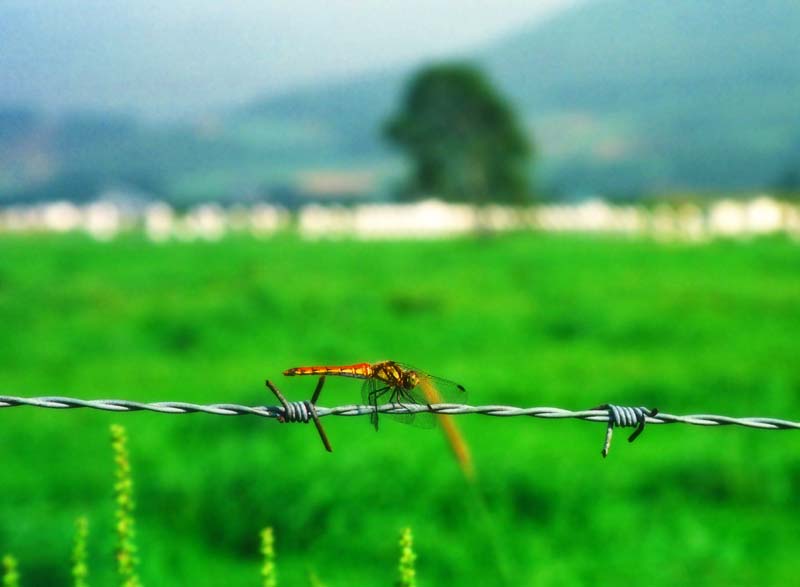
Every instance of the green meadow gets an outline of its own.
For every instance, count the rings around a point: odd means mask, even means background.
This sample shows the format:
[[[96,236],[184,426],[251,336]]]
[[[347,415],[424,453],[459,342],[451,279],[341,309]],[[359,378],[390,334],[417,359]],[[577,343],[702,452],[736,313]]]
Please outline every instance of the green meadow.
[[[703,413],[800,419],[800,245],[785,239],[684,244],[604,238],[522,235],[429,242],[305,242],[286,235],[267,240],[232,237],[217,243],[152,244],[131,235],[103,245],[78,236],[0,237],[0,394],[275,405],[263,379],[270,377],[291,400],[310,397],[314,379],[281,377],[284,368],[304,365],[397,359],[467,386],[470,403],[588,409],[603,403],[652,406],[674,414]],[[323,419],[335,452],[325,453],[312,426],[248,417],[53,410],[20,407],[0,410],[0,551],[18,558],[21,586],[68,585],[74,520],[82,514],[89,518],[89,585],[114,585],[113,469],[109,425],[120,422],[128,431],[133,472],[140,576],[145,585],[259,585],[259,531],[274,527],[279,585],[308,585],[312,574],[328,587],[395,584],[400,528],[414,529],[419,585],[748,585],[791,584],[796,578],[800,505],[800,432],[650,425],[633,445],[618,431],[608,459],[600,458],[605,425],[578,421],[461,416],[456,419],[471,449],[478,476],[467,484],[440,429],[424,430],[383,419],[377,434],[364,417]],[[322,393],[321,406],[359,403],[359,381],[330,379]]]

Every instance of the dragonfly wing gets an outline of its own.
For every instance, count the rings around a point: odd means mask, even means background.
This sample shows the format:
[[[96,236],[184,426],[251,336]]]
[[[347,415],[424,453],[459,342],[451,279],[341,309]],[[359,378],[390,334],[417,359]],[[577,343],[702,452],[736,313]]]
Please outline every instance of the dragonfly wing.
[[[422,405],[423,406],[441,403],[464,403],[467,399],[467,393],[464,386],[449,380],[430,375],[411,366],[400,364],[403,369],[414,371],[419,379],[419,384],[410,390],[402,390],[398,392],[399,399],[395,400],[399,403]],[[401,420],[407,423],[411,423],[418,427],[427,428],[434,427],[438,422],[437,416],[430,412],[418,412],[414,414],[405,414],[412,417]]]
[[[425,397],[429,403],[466,403],[468,396],[467,390],[461,385],[452,381],[423,373],[419,373],[420,381],[418,387],[422,388]]]
[[[390,386],[385,382],[375,378],[366,379],[362,388],[362,397],[365,404],[373,408],[370,418],[370,423],[378,430],[378,417],[377,406],[389,403],[393,403],[402,406],[424,406],[441,403],[465,403],[467,395],[464,387],[452,381],[430,375],[406,365],[401,365],[403,369],[412,370],[419,376],[419,383],[413,389],[404,389]],[[434,427],[438,421],[435,414],[428,412],[384,414],[389,417],[400,422],[424,428]]]
[[[423,397],[427,400],[425,403],[466,403],[468,398],[468,393],[464,386],[451,380],[446,379],[429,374],[414,367],[406,364],[399,365],[404,369],[413,371],[420,377],[420,385],[417,386],[422,388]]]
[[[411,390],[405,393],[412,398],[414,403],[421,405],[426,405],[446,403],[462,403],[466,401],[466,391],[462,386],[451,381],[418,372],[419,384]],[[438,417],[433,412],[422,412],[415,414],[414,424],[421,427],[432,427],[438,423]]]

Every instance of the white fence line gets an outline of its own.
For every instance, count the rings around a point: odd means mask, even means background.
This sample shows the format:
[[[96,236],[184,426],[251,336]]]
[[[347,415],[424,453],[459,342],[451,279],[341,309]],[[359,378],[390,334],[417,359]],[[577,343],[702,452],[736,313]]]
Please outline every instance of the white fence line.
[[[224,208],[216,204],[201,204],[181,214],[165,203],[134,205],[109,201],[100,201],[81,206],[66,202],[0,208],[0,233],[85,232],[99,241],[111,240],[123,231],[141,230],[153,242],[173,240],[218,240],[228,234],[249,233],[258,237],[268,237],[279,231],[294,230],[305,239],[351,238],[368,240],[385,239],[436,239],[468,234],[477,230],[603,233],[637,237],[700,242],[718,237],[744,237],[769,234],[785,234],[800,240],[800,204],[788,203],[764,195],[750,200],[723,199],[705,204],[660,204],[654,207],[613,204],[599,199],[573,204],[544,204],[521,208],[490,206],[479,209],[473,206],[430,200],[412,204],[366,204],[348,207],[308,205],[293,215],[283,208],[267,204]]]

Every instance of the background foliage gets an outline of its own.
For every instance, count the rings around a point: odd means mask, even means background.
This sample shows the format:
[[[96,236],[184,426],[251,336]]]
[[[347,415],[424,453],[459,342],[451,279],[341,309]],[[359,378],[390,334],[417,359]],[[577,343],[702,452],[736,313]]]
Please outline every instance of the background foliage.
[[[666,411],[800,417],[796,334],[800,328],[800,250],[784,239],[692,245],[605,239],[511,235],[503,238],[410,243],[304,242],[289,238],[153,245],[132,236],[101,245],[80,237],[1,238],[0,248],[0,387],[1,393],[260,404],[273,402],[262,382],[272,376],[291,399],[309,396],[313,380],[279,378],[281,369],[305,363],[399,359],[466,384],[473,402],[589,408],[603,402],[656,406]],[[113,584],[112,455],[106,438],[109,422],[125,422],[135,483],[141,584],[252,585],[259,582],[259,529],[275,526],[281,584],[306,584],[310,571],[328,586],[388,583],[393,580],[399,528],[414,527],[419,584],[586,584],[602,576],[651,585],[690,583],[709,585],[792,583],[800,541],[793,521],[800,508],[799,435],[788,432],[653,426],[633,446],[617,441],[608,460],[599,457],[604,427],[588,423],[459,417],[474,454],[479,482],[473,490],[465,484],[441,434],[387,422],[376,435],[365,420],[326,419],[335,453],[324,453],[312,428],[247,418],[50,411],[17,408],[0,411],[0,550],[16,554],[25,585],[68,584],[74,518],[87,513],[93,528],[87,551],[92,585]],[[358,384],[341,379],[325,386],[322,405],[358,401]]]

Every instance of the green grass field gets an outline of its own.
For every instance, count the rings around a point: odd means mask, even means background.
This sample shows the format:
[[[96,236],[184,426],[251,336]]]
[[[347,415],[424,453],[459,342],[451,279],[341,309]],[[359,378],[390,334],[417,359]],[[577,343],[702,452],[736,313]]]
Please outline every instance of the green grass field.
[[[274,404],[262,381],[272,377],[292,400],[309,397],[314,380],[281,378],[282,369],[303,364],[397,359],[467,385],[471,403],[590,408],[605,402],[659,407],[666,412],[800,418],[800,247],[789,241],[720,242],[701,246],[573,237],[510,236],[500,238],[412,243],[302,242],[286,236],[272,240],[231,239],[215,244],[150,244],[132,236],[104,245],[78,237],[1,238],[0,252],[0,394]],[[19,558],[22,586],[68,584],[73,519],[89,515],[91,585],[114,585],[112,463],[108,424],[119,422],[128,428],[134,472],[142,582],[146,585],[258,585],[258,534],[265,525],[275,527],[279,585],[307,585],[310,571],[329,586],[390,585],[395,579],[399,530],[414,528],[420,585],[580,585],[604,583],[728,585],[792,584],[800,545],[800,433],[653,425],[631,446],[620,431],[607,461],[600,458],[603,424],[464,416],[457,420],[471,446],[479,479],[474,489],[465,482],[441,432],[384,421],[377,435],[363,418],[327,418],[324,422],[336,452],[325,454],[312,427],[245,417],[12,409],[0,410],[0,549]],[[321,405],[360,402],[359,382],[332,379],[323,393]]]

